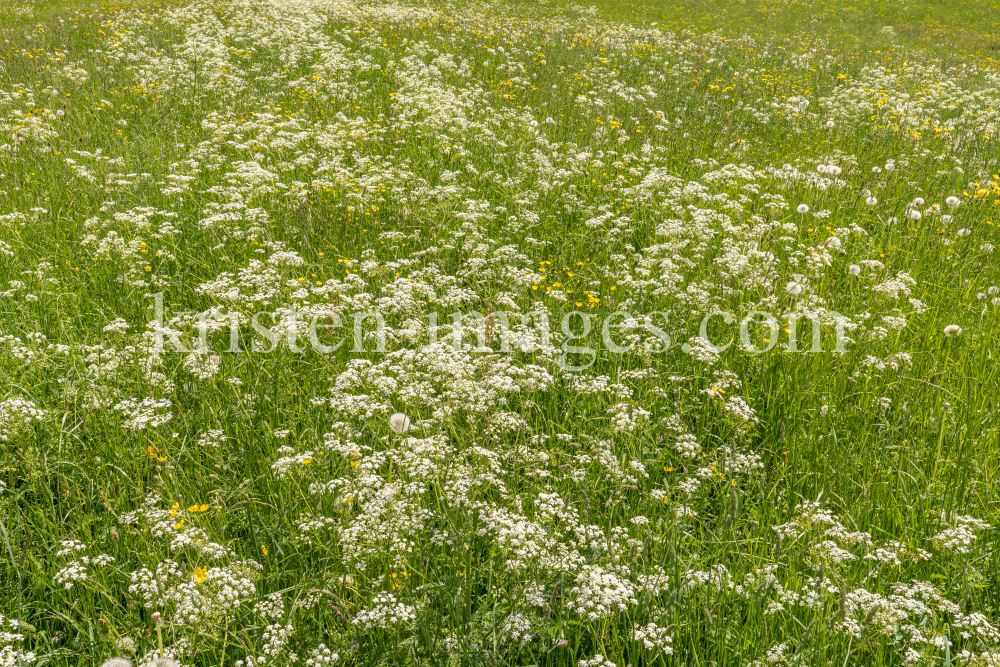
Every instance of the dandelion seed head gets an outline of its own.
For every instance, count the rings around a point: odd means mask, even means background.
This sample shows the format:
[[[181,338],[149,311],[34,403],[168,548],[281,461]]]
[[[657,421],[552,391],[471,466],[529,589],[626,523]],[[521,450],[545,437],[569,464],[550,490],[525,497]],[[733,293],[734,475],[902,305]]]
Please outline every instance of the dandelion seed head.
[[[181,663],[175,659],[165,656],[155,658],[149,665],[149,667],[183,667]]]
[[[129,659],[122,657],[112,657],[105,660],[101,665],[101,667],[132,667],[132,663]]]
[[[404,433],[410,430],[411,428],[410,418],[403,413],[398,412],[392,414],[389,418],[390,427],[397,433]]]

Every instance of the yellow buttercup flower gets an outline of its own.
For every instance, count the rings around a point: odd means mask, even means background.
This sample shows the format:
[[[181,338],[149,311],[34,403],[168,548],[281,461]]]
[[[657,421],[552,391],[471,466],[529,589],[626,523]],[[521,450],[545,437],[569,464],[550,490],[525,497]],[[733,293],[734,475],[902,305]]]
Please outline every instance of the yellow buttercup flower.
[[[158,451],[152,444],[146,447],[145,453],[149,458],[153,458],[161,462],[167,461],[167,456],[161,456]]]

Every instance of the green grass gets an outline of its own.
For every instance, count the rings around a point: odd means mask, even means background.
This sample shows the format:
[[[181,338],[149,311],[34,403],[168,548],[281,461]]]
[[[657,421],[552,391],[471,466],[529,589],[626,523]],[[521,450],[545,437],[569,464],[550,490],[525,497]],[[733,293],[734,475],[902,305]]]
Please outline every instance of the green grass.
[[[682,3],[669,1],[597,3],[604,15],[612,19],[630,20],[642,25],[655,24],[675,30],[690,30],[697,33],[716,31],[732,36],[750,34],[758,38],[790,37],[810,43],[819,42],[853,51],[890,51],[899,46],[920,51],[941,59],[987,59],[995,63],[1000,56],[1000,18],[1000,6],[995,2],[941,2],[937,0],[921,0],[896,3],[843,1],[822,3],[797,2],[781,3],[732,0],[708,3]],[[879,31],[888,27],[896,34],[891,37]]]
[[[0,110],[0,616],[21,620],[19,638],[0,635],[0,665],[96,665],[117,654],[151,666],[164,650],[185,665],[304,665],[321,643],[348,665],[594,665],[740,665],[990,665],[1000,661],[1000,497],[997,343],[1000,339],[1000,180],[997,3],[889,2],[756,4],[722,0],[713,3],[469,4],[355,10],[315,4],[217,3],[4,5]],[[292,350],[284,337],[273,352],[253,352],[252,316],[292,305],[344,327],[321,335],[324,343],[346,342],[334,353]],[[708,362],[684,350],[711,310],[772,312],[782,320],[774,349],[759,355],[740,346],[737,325],[713,318],[709,338],[735,344]],[[168,326],[192,349],[198,342],[197,312],[239,317],[239,352],[231,353],[228,319],[207,334],[215,359],[153,348],[154,294],[162,291]],[[825,318],[821,354],[787,350],[786,316],[808,308],[849,318],[847,352],[835,354],[832,320]],[[500,312],[547,310],[553,348],[500,354]],[[463,354],[428,349],[427,313],[445,325],[456,310],[487,315],[487,353],[467,327]],[[669,350],[646,328],[613,333],[637,344],[625,353],[602,343],[600,324],[615,311],[668,313]],[[578,363],[560,318],[573,309],[594,315],[592,367],[574,374],[559,363]],[[398,333],[382,355],[369,334],[364,354],[353,353],[351,312],[377,309]],[[581,616],[587,576],[602,576],[620,605]],[[414,616],[380,626],[365,621],[388,592]],[[632,632],[649,623],[671,641],[649,649]],[[681,433],[693,436],[700,450],[687,457],[675,446]],[[416,426],[406,437],[389,425],[398,410]],[[764,348],[773,334],[751,325],[750,342]],[[808,320],[798,322],[799,351],[811,342]]]
[[[11,43],[23,45],[41,37],[46,29],[64,17],[77,13],[89,14],[101,8],[100,3],[95,2],[91,3],[78,0],[48,0],[41,2],[34,0],[26,0],[22,2],[5,2],[0,8],[0,19],[2,23],[0,30],[0,37],[6,40],[5,45]]]

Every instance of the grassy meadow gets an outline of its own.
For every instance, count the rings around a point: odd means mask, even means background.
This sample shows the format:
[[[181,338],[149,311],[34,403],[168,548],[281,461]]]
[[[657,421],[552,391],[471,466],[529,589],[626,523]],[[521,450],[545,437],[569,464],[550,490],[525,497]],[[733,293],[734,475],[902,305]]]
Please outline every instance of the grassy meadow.
[[[1000,2],[924,0],[539,2],[254,0],[116,3],[0,1],[0,667],[397,666],[1000,667],[1000,301]]]

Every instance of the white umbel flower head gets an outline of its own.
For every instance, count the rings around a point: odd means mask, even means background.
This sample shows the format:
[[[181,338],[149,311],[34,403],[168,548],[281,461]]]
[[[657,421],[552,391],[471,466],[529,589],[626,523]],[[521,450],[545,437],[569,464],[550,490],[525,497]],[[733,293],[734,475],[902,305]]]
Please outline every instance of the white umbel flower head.
[[[393,413],[389,418],[389,423],[391,428],[398,433],[405,433],[411,429],[411,425],[410,418],[402,412]]]
[[[809,209],[808,205],[804,203],[798,205],[796,209],[798,213],[803,214],[808,213]]]
[[[958,325],[952,324],[944,327],[944,334],[948,337],[956,337],[962,334],[963,329]]]

